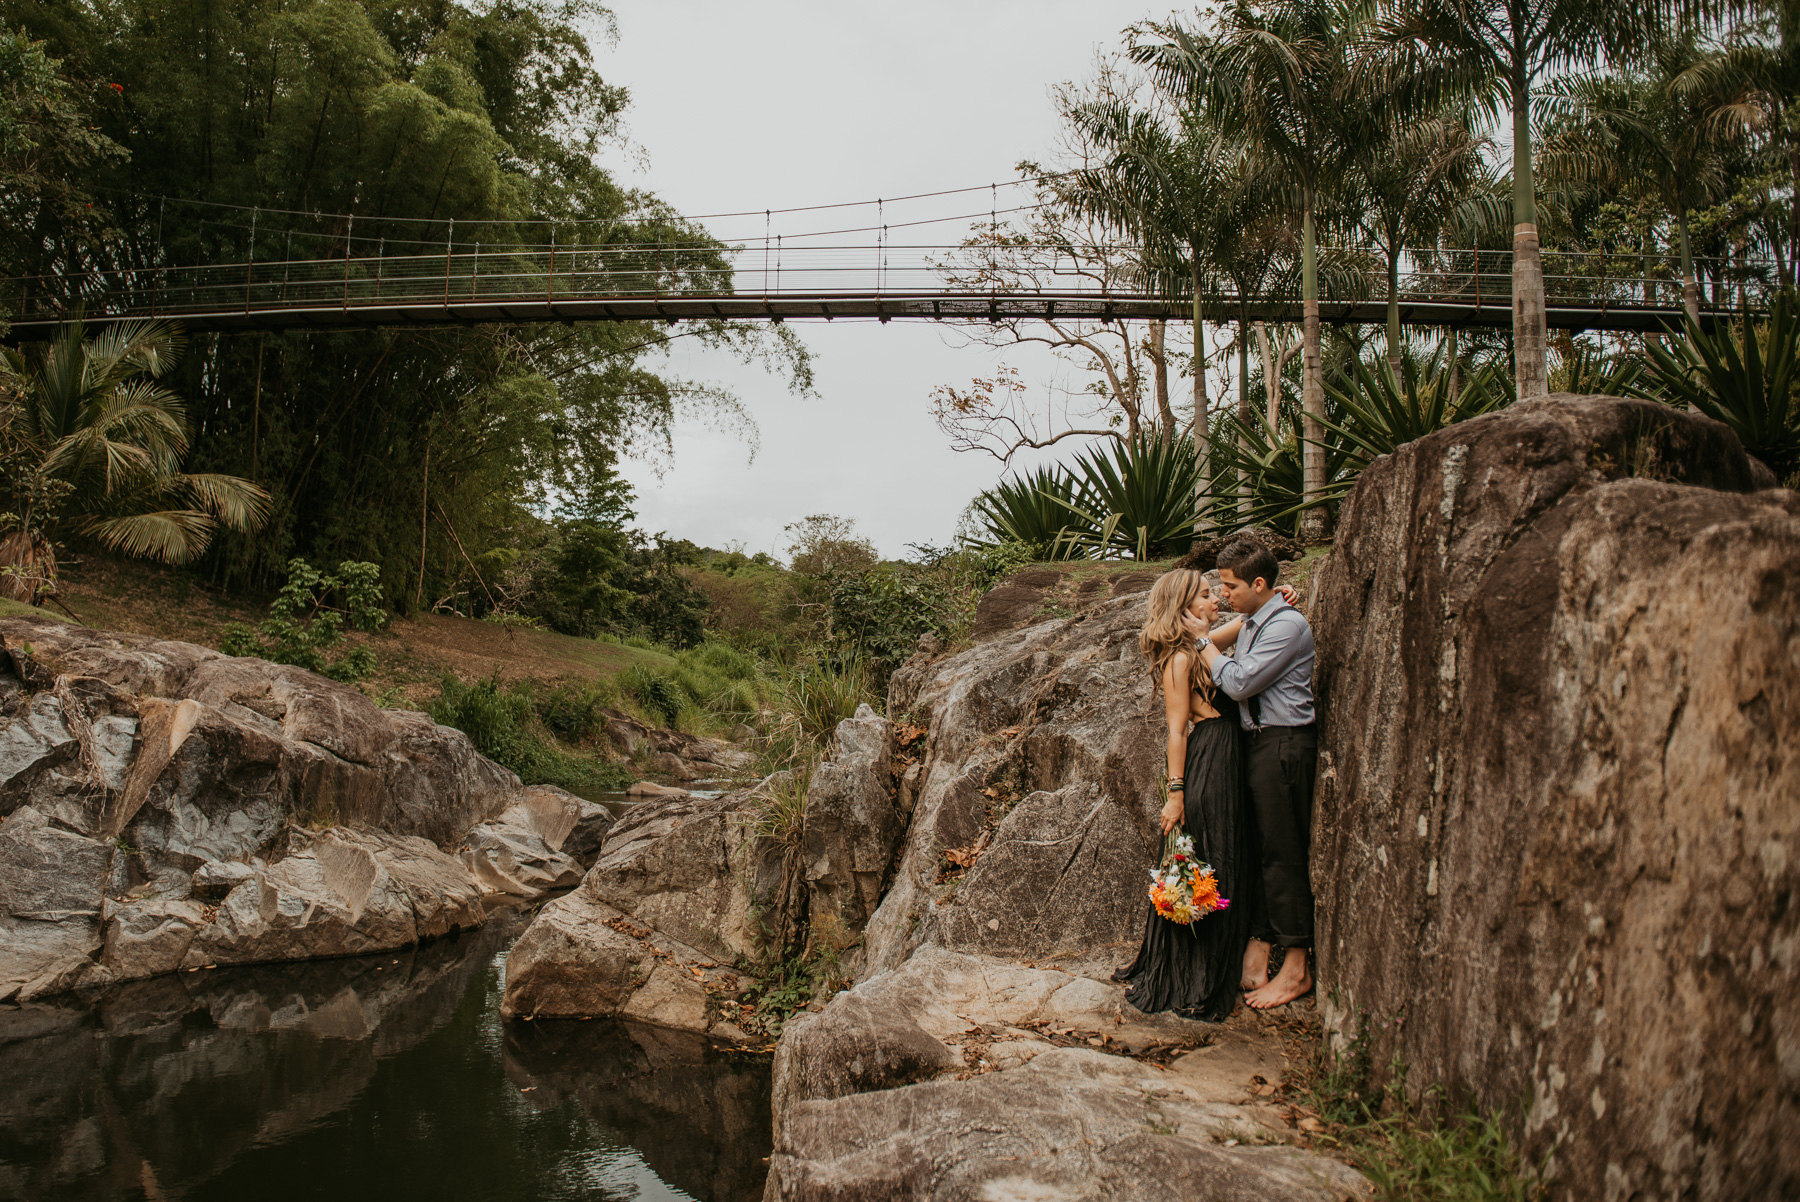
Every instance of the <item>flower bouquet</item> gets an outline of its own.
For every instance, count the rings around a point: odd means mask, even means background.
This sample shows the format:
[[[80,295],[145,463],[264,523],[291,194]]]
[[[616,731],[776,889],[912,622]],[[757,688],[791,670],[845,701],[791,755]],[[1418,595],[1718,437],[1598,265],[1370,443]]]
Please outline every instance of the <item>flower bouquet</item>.
[[[1229,906],[1229,899],[1220,896],[1216,875],[1211,866],[1198,861],[1194,856],[1192,838],[1185,834],[1165,836],[1164,855],[1158,867],[1152,870],[1149,897],[1158,915],[1171,921],[1186,925]]]

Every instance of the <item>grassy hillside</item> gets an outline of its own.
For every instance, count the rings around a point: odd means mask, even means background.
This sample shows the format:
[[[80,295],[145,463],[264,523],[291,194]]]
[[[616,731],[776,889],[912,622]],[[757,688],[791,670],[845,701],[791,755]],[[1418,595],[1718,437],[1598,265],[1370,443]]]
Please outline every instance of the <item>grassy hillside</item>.
[[[665,673],[674,669],[676,660],[653,649],[571,637],[548,631],[510,628],[458,616],[428,615],[393,619],[383,632],[347,636],[374,649],[377,671],[362,684],[365,690],[389,703],[423,707],[438,696],[442,676],[449,671],[466,680],[484,680],[497,675],[505,685],[526,681],[545,686],[585,686],[611,679],[632,666]],[[83,624],[99,629],[219,646],[225,627],[233,622],[254,624],[267,616],[267,598],[225,597],[180,571],[128,560],[88,555],[64,569],[61,599]],[[1,601],[2,611],[68,619],[61,614]]]

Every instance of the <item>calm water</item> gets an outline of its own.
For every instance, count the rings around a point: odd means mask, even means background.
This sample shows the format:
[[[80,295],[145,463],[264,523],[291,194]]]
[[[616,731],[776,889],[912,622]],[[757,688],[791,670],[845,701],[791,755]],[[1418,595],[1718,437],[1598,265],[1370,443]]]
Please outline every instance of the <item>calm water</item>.
[[[125,987],[93,1006],[0,1007],[0,1200],[280,1200],[499,1202],[554,1202],[565,1199],[689,1199],[724,1202],[761,1198],[770,1141],[768,1058],[715,1052],[701,1039],[653,1029],[598,1022],[500,1023],[498,1009],[505,950],[523,927],[517,916],[497,916],[483,931],[384,956],[180,974]]]

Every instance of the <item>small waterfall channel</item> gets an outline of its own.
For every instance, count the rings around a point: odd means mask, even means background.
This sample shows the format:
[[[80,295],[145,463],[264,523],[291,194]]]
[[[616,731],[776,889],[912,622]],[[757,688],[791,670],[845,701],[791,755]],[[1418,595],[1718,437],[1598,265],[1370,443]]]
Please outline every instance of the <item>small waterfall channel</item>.
[[[696,1036],[611,1022],[500,1022],[499,1007],[505,957],[528,915],[496,913],[484,928],[387,955],[191,972],[134,983],[89,1001],[0,1008],[0,1199],[63,1202],[329,1199],[334,1202],[431,1198],[454,1202],[667,1199],[728,1202],[761,1198],[771,1143],[769,1058],[716,1050]]]

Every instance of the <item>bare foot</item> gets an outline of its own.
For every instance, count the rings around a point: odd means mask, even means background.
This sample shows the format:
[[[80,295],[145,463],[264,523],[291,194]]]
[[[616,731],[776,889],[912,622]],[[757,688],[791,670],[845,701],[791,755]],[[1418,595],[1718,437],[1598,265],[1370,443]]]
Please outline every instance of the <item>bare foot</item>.
[[[1253,938],[1248,944],[1243,963],[1243,969],[1240,987],[1245,992],[1259,989],[1269,984],[1268,969],[1271,948],[1270,944]]]
[[[1305,949],[1288,949],[1281,969],[1273,980],[1248,994],[1245,1000],[1249,1006],[1261,1010],[1273,1008],[1293,1001],[1303,996],[1312,989],[1313,983],[1308,964],[1309,956]]]

